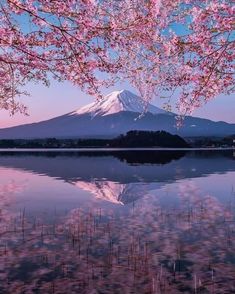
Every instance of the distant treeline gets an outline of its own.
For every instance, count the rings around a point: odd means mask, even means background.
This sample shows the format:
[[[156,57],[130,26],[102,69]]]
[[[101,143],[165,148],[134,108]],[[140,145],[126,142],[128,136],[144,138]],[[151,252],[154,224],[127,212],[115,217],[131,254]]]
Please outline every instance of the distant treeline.
[[[163,131],[142,131],[134,130],[128,132],[124,135],[121,135],[115,138],[111,139],[94,139],[96,138],[82,139],[75,138],[67,139],[50,138],[40,139],[14,139],[0,140],[0,148],[138,148],[156,147],[173,148],[202,147],[230,147],[235,146],[235,136],[230,136],[223,138],[207,138],[205,137],[189,138],[186,140],[177,135],[173,135],[167,132]]]
[[[233,136],[228,136],[223,138],[219,137],[201,137],[187,138],[187,140],[192,147],[215,147],[213,148],[220,147],[235,147],[235,135],[231,135]]]
[[[126,134],[113,139],[111,145],[114,147],[164,147],[181,148],[185,148],[189,147],[189,145],[184,139],[177,135],[173,135],[167,132],[163,131],[140,131],[134,130],[136,131],[130,131]]]
[[[47,138],[43,139],[16,139],[0,140],[0,148],[72,148],[93,147],[104,147],[108,146],[110,140],[106,139],[64,139],[50,138]]]
[[[4,140],[0,140],[0,148],[93,148],[113,148],[111,147],[120,148],[155,147],[161,147],[182,148],[189,147],[189,145],[184,139],[179,136],[170,134],[170,133],[163,131],[143,131],[133,130],[135,131],[130,131],[124,135],[121,135],[113,139],[75,139],[77,138],[69,139],[48,138],[44,139],[26,139]]]

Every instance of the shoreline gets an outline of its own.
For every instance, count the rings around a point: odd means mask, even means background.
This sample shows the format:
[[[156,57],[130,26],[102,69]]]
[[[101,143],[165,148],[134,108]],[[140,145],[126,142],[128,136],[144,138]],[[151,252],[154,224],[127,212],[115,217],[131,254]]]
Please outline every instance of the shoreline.
[[[211,147],[207,148],[208,147],[194,148],[195,147],[189,148],[154,148],[148,147],[150,148],[103,148],[95,147],[97,148],[92,147],[94,148],[0,148],[0,152],[52,152],[72,152],[77,151],[77,152],[81,151],[85,151],[90,152],[88,151],[93,151],[100,152],[98,151],[106,152],[113,151],[111,152],[120,151],[222,151],[235,150],[235,147],[224,147],[226,148],[219,147],[215,148]]]

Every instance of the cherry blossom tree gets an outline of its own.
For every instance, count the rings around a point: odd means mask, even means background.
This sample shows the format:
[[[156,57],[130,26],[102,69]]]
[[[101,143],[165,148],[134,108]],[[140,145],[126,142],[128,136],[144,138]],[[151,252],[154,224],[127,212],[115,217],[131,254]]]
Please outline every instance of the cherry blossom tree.
[[[167,104],[174,93],[179,91],[178,106],[181,114],[189,113],[194,109],[221,93],[231,94],[234,89],[234,8],[232,1],[210,0],[204,1],[194,0],[147,0],[125,0],[121,1],[113,0],[53,0],[2,0],[0,6],[0,108],[9,110],[13,113],[17,111],[25,112],[25,107],[18,102],[17,97],[25,93],[23,88],[29,81],[42,82],[47,85],[52,77],[58,80],[68,80],[89,94],[101,97],[100,91],[103,86],[107,87],[120,80],[128,80],[140,93],[147,102],[154,96],[168,96]]]

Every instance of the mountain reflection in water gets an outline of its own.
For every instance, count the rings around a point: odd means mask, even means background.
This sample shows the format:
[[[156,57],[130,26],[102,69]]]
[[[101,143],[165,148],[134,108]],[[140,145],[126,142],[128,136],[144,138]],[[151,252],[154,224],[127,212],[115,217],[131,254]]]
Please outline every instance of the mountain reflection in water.
[[[111,152],[34,153],[5,152],[0,154],[0,293],[54,293],[58,294],[65,293],[118,293],[147,293],[235,293],[235,194],[232,186],[235,181],[235,163],[232,151],[220,152],[170,152],[149,151]],[[63,207],[67,209],[63,215],[56,210],[47,217],[43,212],[40,216],[34,213],[33,204],[40,210],[39,201],[45,202],[44,207],[54,206],[49,197],[55,194],[55,203],[63,200]],[[72,197],[79,198],[83,191],[88,191],[91,198],[85,197],[71,207],[66,206]],[[19,208],[22,199],[26,200]]]
[[[0,166],[28,171],[41,175],[45,175],[71,184],[82,189],[90,192],[98,198],[121,204],[129,203],[142,197],[150,191],[158,188],[167,183],[182,179],[200,177],[216,173],[223,173],[234,170],[234,158],[231,150],[222,152],[214,151],[187,152],[185,151],[148,151],[127,151],[105,152],[100,151],[94,152],[71,152],[67,153],[59,152],[10,152],[0,153]]]

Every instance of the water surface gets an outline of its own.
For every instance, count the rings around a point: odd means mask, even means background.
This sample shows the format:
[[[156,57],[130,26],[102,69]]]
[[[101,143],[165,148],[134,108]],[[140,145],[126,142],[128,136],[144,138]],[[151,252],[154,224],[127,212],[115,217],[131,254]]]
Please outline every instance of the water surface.
[[[93,151],[48,152],[11,151],[0,153],[0,168],[1,226],[0,257],[1,261],[0,274],[0,293],[124,293],[235,293],[235,228],[234,224],[235,202],[235,157],[232,150],[220,151],[198,151],[128,150],[91,152]]]

